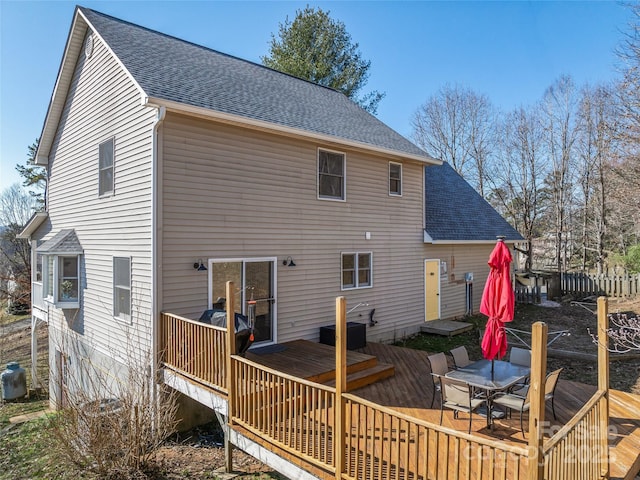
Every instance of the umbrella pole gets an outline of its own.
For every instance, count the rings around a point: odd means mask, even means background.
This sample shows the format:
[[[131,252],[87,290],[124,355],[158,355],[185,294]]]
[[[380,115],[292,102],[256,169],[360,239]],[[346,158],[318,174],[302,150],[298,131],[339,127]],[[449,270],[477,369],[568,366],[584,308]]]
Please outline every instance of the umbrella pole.
[[[494,359],[492,359],[491,362],[491,378],[493,381],[494,377]]]

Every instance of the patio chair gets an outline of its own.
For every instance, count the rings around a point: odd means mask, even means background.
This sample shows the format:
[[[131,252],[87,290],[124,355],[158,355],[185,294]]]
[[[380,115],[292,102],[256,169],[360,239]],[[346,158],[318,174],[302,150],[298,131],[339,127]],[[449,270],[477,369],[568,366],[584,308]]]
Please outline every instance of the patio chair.
[[[518,391],[509,393],[499,394],[493,399],[493,403],[504,407],[510,410],[518,410],[520,413],[520,424],[521,430],[524,435],[523,420],[523,413],[529,410],[530,406],[530,387],[524,387]],[[552,406],[552,411],[555,419],[557,420],[554,404],[554,398],[555,390],[559,376],[563,368],[561,368],[548,374],[545,380],[545,401],[551,398]]]
[[[469,358],[467,350],[465,346],[460,346],[451,350],[450,353],[453,358],[454,364],[456,369],[463,368],[471,364],[472,363]]]
[[[430,408],[434,408],[433,407],[435,400],[436,393],[441,391],[441,385],[440,378],[445,375],[449,370],[446,355],[442,352],[428,356],[428,359],[430,364],[432,376],[434,384],[434,393],[431,404]]]
[[[445,407],[454,410],[454,418],[458,418],[458,412],[465,412],[469,414],[469,420],[468,433],[470,433],[472,422],[472,413],[486,401],[483,399],[474,397],[472,387],[465,382],[441,376],[440,381],[442,388],[441,393],[442,399],[441,406],[440,425],[442,425],[443,411]]]
[[[509,360],[512,364],[531,368],[531,351],[527,349],[516,347],[512,347],[510,351]],[[527,387],[528,383],[528,377],[524,381],[516,383],[510,390],[512,394],[516,390],[521,389]]]
[[[530,367],[531,365],[531,352],[530,350],[517,347],[512,347],[510,351],[510,355],[509,359],[510,363],[521,366]]]

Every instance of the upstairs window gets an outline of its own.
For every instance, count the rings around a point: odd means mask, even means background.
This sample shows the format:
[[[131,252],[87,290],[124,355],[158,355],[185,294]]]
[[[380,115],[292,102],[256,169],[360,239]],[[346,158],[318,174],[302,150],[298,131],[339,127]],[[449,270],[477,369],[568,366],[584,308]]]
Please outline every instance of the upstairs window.
[[[389,164],[389,195],[394,196],[402,196],[402,164],[391,162]]]
[[[130,320],[131,312],[131,260],[127,257],[114,257],[113,262],[113,291],[114,297],[113,301],[114,311],[113,313],[114,317],[124,320]]]
[[[318,198],[322,199],[337,200],[345,200],[345,155],[341,153],[318,149]]]
[[[342,290],[365,288],[372,287],[372,252],[358,253],[342,253],[342,267],[341,271],[342,275]]]
[[[114,190],[114,140],[113,138],[104,142],[99,145],[99,196],[103,196],[112,194]]]

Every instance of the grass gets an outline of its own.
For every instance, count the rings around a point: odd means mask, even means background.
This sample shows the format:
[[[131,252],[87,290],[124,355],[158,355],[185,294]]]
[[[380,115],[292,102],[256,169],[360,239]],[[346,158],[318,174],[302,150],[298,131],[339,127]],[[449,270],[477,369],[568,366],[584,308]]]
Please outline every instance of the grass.
[[[461,346],[465,346],[469,353],[470,358],[475,359],[482,358],[482,354],[480,345],[479,330],[484,329],[486,322],[486,317],[482,315],[472,315],[461,320],[471,324],[475,327],[471,330],[462,334],[448,337],[439,335],[427,334],[418,334],[395,343],[396,345],[426,351],[430,353],[447,352],[456,347]]]

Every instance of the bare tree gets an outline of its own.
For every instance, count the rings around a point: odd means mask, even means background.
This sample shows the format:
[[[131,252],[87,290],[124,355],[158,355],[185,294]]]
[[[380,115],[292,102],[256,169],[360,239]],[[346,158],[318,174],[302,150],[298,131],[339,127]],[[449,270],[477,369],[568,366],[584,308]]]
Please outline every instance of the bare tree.
[[[595,87],[587,86],[582,90],[578,113],[582,128],[577,142],[579,185],[580,197],[575,203],[581,202],[580,211],[581,219],[581,266],[584,271],[591,265],[596,265],[598,273],[602,273],[607,253],[607,229],[609,210],[608,204],[610,184],[608,172],[617,154],[617,136],[619,129],[619,123],[617,119],[614,93],[610,87],[602,85]]]
[[[555,239],[555,259],[558,272],[566,271],[568,266],[567,262],[571,254],[571,229],[573,197],[574,192],[573,183],[574,179],[575,147],[579,127],[577,123],[576,112],[578,98],[574,82],[570,76],[561,76],[555,83],[546,90],[543,101],[543,108],[547,151],[551,164],[551,171],[547,178],[548,183],[553,202],[554,235]]]
[[[32,196],[16,183],[4,190],[0,195],[0,226],[7,226],[13,224],[23,226],[37,209],[39,205],[37,199]]]
[[[501,155],[497,155],[494,167],[489,177],[492,188],[492,198],[499,203],[499,210],[527,240],[526,262],[525,267],[528,271],[533,265],[533,239],[540,234],[540,216],[545,207],[543,185],[544,168],[543,131],[538,107],[527,108],[519,107],[505,116],[501,131],[502,142]]]
[[[454,86],[446,85],[426,101],[415,113],[412,120],[413,132],[412,137],[419,146],[437,158],[447,161],[458,173],[477,189],[480,194],[484,196],[486,174],[492,153],[495,147],[495,114],[493,106],[487,96],[478,94],[469,89],[458,85]]]

